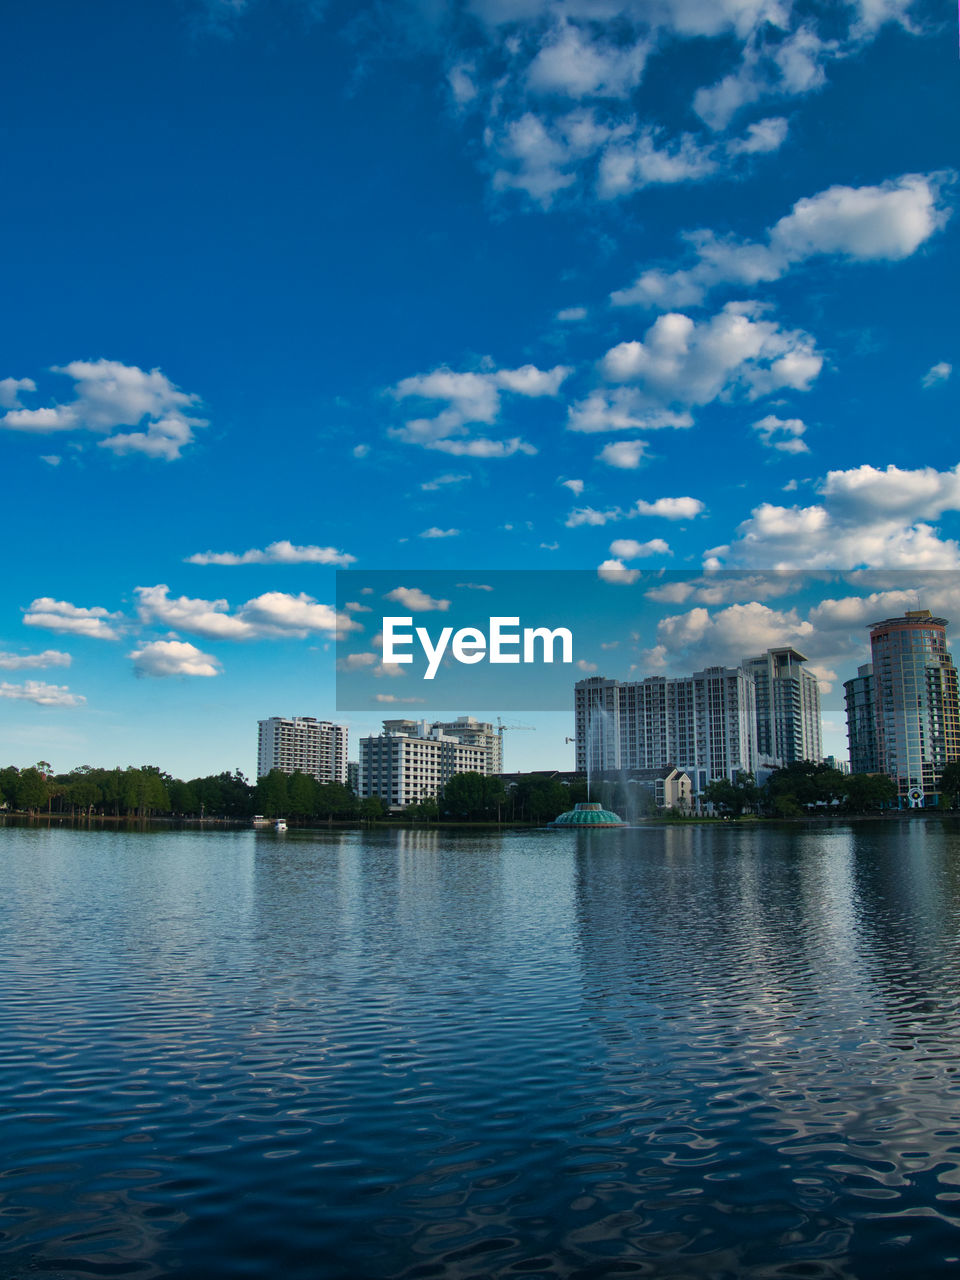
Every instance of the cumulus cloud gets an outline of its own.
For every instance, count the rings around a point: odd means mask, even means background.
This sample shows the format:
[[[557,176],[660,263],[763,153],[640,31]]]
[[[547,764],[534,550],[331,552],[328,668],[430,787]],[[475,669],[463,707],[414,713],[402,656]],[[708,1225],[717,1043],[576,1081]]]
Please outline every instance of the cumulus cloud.
[[[598,567],[598,577],[604,581],[616,585],[630,586],[641,576],[641,571],[637,569],[628,569],[621,560],[612,558],[602,562]]]
[[[931,522],[946,512],[960,510],[960,467],[939,473],[933,466],[911,470],[890,466],[883,470],[868,465],[829,472],[816,488],[821,501],[807,507],[761,503],[738,528],[737,537],[727,550],[730,565],[776,568],[886,568],[943,569],[960,567],[960,546],[954,539],[943,539]]]
[[[943,194],[955,175],[943,171],[924,174],[906,174],[877,185],[858,187],[837,185],[795,203],[790,211],[767,231],[765,241],[755,242],[719,237],[709,229],[684,233],[693,257],[691,265],[672,271],[649,267],[630,287],[611,294],[613,305],[639,305],[661,309],[701,304],[709,290],[721,284],[747,287],[781,278],[791,267],[822,255],[853,261],[897,261],[911,256],[945,224],[950,214]]]
[[[777,647],[792,645],[804,652],[804,642],[814,636],[814,626],[794,609],[776,610],[755,600],[747,603],[730,605],[712,614],[707,607],[697,606],[684,613],[663,618],[657,625],[656,640],[670,656],[672,664],[684,669],[713,665],[736,665],[745,657]]]
[[[618,539],[613,541],[610,546],[611,555],[621,560],[628,560],[642,558],[646,558],[657,555],[670,556],[672,552],[667,542],[660,538],[656,538],[643,543],[630,539]]]
[[[503,441],[480,437],[468,438],[471,424],[493,425],[499,417],[503,392],[527,398],[555,397],[571,369],[560,365],[546,371],[529,363],[519,368],[460,373],[443,366],[426,375],[415,375],[401,380],[391,391],[398,401],[413,398],[429,402],[445,402],[445,406],[435,416],[409,419],[403,426],[390,429],[389,434],[397,440],[457,456],[504,458],[519,452],[533,454],[537,450],[519,438]]]
[[[373,697],[375,702],[385,704],[410,704],[423,703],[425,699],[417,697],[401,697],[391,694],[377,694]]]
[[[40,706],[63,707],[72,708],[83,704],[87,701],[84,696],[71,693],[67,686],[58,686],[36,681],[27,681],[22,685],[0,682],[0,698],[18,701],[28,701]]]
[[[411,612],[446,611],[450,608],[450,601],[445,599],[436,599],[418,588],[398,587],[385,594],[385,599],[398,603]]]
[[[612,390],[598,390],[568,408],[568,430],[583,433],[592,433],[629,430],[655,430],[667,428],[685,429],[693,426],[693,416],[687,411],[666,410],[654,404],[638,389],[631,387],[619,387]]]
[[[599,460],[614,468],[631,470],[638,468],[645,455],[648,448],[647,442],[640,440],[610,442],[605,445],[598,456]]]
[[[79,607],[64,601],[58,601],[48,597],[42,597],[34,600],[28,608],[23,619],[25,625],[39,628],[63,634],[70,634],[114,641],[120,637],[115,624],[122,621],[122,614],[112,613],[102,607]]]
[[[585,525],[590,526],[602,526],[606,523],[624,518],[624,512],[619,507],[600,511],[590,507],[577,508],[570,512],[565,522],[566,527],[573,528]]]
[[[333,636],[361,629],[360,625],[344,614],[304,593],[267,592],[246,602],[232,615],[227,599],[211,600],[186,597],[170,598],[168,585],[162,584],[152,587],[136,587],[139,617],[144,624],[158,624],[215,639],[232,640],[249,640],[261,638],[302,638],[315,633]]]
[[[701,500],[686,496],[681,497],[663,497],[656,499],[653,503],[643,500],[638,500],[635,505],[635,510],[638,515],[662,517],[671,520],[693,519],[705,510],[705,505]]]
[[[932,366],[922,378],[922,386],[926,389],[945,381],[952,375],[952,365],[947,362],[938,362]]]
[[[345,566],[355,562],[356,557],[332,547],[297,546],[286,539],[269,544],[265,549],[253,549],[240,553],[223,552],[219,553],[212,552],[196,553],[186,558],[185,563],[200,565],[234,566],[252,564],[289,564],[312,563]]]
[[[584,489],[584,482],[580,479],[563,479],[558,482],[568,488],[575,496],[579,497],[582,493]]]
[[[211,677],[220,675],[222,668],[217,659],[202,652],[192,644],[180,641],[166,640],[146,643],[128,655],[133,661],[135,674],[142,677],[155,677],[188,676]]]
[[[34,434],[86,431],[105,436],[99,443],[119,455],[136,453],[169,461],[179,458],[182,448],[194,440],[194,428],[207,425],[207,420],[194,416],[193,411],[199,400],[198,396],[182,392],[158,369],[147,371],[115,361],[102,359],[95,361],[75,361],[52,370],[73,380],[74,399],[38,408],[11,408],[0,419],[0,428]],[[30,380],[20,380],[20,390],[34,391],[35,387],[23,385]],[[128,431],[117,431],[121,427],[136,428]]]
[[[20,397],[21,392],[32,392],[36,390],[36,383],[30,378],[18,379],[7,377],[0,380],[0,408],[13,409],[22,407]]]
[[[455,528],[445,529],[434,526],[422,531],[418,536],[423,539],[441,539],[459,536],[460,530]]]
[[[772,415],[768,415],[762,419],[752,424],[754,430],[759,433],[763,445],[778,451],[795,454],[809,452],[809,448],[802,438],[806,430],[806,426],[800,418],[782,419]]]
[[[758,309],[750,304],[729,303],[716,315],[699,323],[679,312],[659,316],[640,340],[622,342],[609,350],[602,360],[602,370],[608,381],[637,383],[639,401],[653,407],[704,405],[718,399],[729,400],[738,394],[752,400],[781,389],[806,390],[819,375],[824,361],[811,336],[799,330],[784,330],[774,321],[761,318]]]
[[[71,665],[72,659],[71,654],[55,650],[46,650],[40,653],[32,654],[18,654],[11,652],[0,651],[0,669],[9,670],[34,669],[40,669],[54,666],[59,667],[67,667]]]

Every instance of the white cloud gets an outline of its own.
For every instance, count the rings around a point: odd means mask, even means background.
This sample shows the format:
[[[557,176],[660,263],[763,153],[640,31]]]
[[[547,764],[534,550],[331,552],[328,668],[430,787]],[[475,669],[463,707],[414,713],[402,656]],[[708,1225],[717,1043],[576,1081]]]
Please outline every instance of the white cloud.
[[[793,610],[779,611],[755,601],[742,604],[733,604],[712,614],[707,608],[698,605],[686,613],[661,619],[657,627],[657,642],[665,648],[674,666],[685,669],[711,665],[736,665],[744,657],[775,647],[794,645],[803,650],[804,641],[813,637],[815,627]]]
[[[739,139],[731,139],[726,146],[727,154],[765,154],[778,150],[786,140],[788,129],[788,121],[782,117],[770,117],[751,123],[748,127],[744,136]]]
[[[167,640],[146,643],[128,655],[133,660],[135,673],[139,676],[150,677],[190,676],[211,677],[219,675],[222,669],[217,659],[202,652],[192,644],[180,641]]]
[[[63,634],[71,634],[106,640],[117,640],[120,634],[113,624],[122,621],[122,615],[100,607],[85,608],[47,597],[42,597],[34,600],[28,608],[23,619],[24,625],[31,626]]]
[[[450,601],[445,599],[435,599],[428,594],[417,588],[398,587],[387,593],[383,598],[398,603],[412,612],[447,611],[450,606]]]
[[[139,618],[146,624],[154,623],[215,639],[232,640],[249,640],[261,638],[303,638],[316,632],[332,636],[360,629],[360,624],[304,593],[267,592],[246,602],[233,614],[228,613],[229,605],[225,599],[212,600],[184,597],[170,599],[167,585],[162,584],[152,587],[136,587]]]
[[[441,439],[428,443],[425,447],[457,457],[473,457],[489,459],[500,459],[510,457],[518,453],[533,456],[538,452],[536,448],[518,437],[505,440],[493,440],[482,437],[475,437],[469,440],[457,440]]]
[[[546,371],[528,363],[520,368],[472,372],[456,372],[444,366],[428,374],[411,376],[400,381],[391,391],[398,401],[414,397],[428,401],[444,401],[447,405],[433,417],[409,419],[402,427],[391,428],[388,434],[396,439],[456,456],[503,458],[518,453],[534,454],[537,450],[518,437],[503,442],[480,437],[463,439],[469,435],[468,424],[493,425],[499,417],[503,392],[528,398],[555,397],[571,369],[560,365]]]
[[[702,146],[691,134],[684,134],[667,143],[655,129],[646,126],[638,135],[611,142],[605,150],[599,166],[598,193],[605,200],[627,195],[652,185],[667,185],[700,180],[713,174],[717,168],[717,161],[711,148]]]
[[[0,428],[39,434],[84,430],[106,436],[99,444],[119,454],[140,453],[169,461],[179,457],[181,449],[194,439],[193,428],[207,425],[206,420],[192,416],[192,409],[199,401],[198,396],[181,392],[158,368],[147,372],[136,367],[102,359],[95,361],[75,361],[52,371],[73,378],[75,395],[72,401],[39,408],[12,408],[0,418]],[[135,431],[117,432],[117,427],[138,427]]]
[[[30,378],[18,379],[10,377],[0,379],[0,408],[11,409],[21,408],[20,392],[31,392],[36,390],[36,383]]]
[[[632,585],[641,575],[641,571],[636,569],[627,569],[621,560],[613,558],[603,561],[598,567],[598,577],[604,581],[616,585]]]
[[[563,486],[568,488],[575,496],[579,497],[582,493],[584,489],[584,482],[580,479],[565,479],[559,481]]]
[[[252,564],[290,564],[311,563],[346,566],[354,562],[356,557],[332,547],[309,546],[296,546],[286,539],[269,544],[265,549],[251,549],[243,553],[215,552],[196,553],[186,558],[185,563],[200,565],[234,566]]]
[[[36,654],[20,654],[0,651],[0,669],[9,670],[32,669],[40,669],[54,666],[59,667],[67,667],[71,665],[72,659],[71,654],[55,650],[46,650]]]
[[[40,455],[42,461],[53,467],[59,466],[62,460],[61,456],[57,455]]]
[[[638,500],[635,505],[635,510],[638,515],[662,517],[671,520],[682,520],[694,518],[705,510],[705,505],[701,500],[686,496],[681,497],[661,497],[651,503],[644,500]]]
[[[690,412],[666,410],[652,405],[643,393],[632,387],[620,387],[612,390],[596,391],[568,408],[568,430],[584,433],[630,430],[655,430],[669,428],[685,429],[694,425]]]
[[[453,528],[444,530],[436,526],[433,526],[421,532],[418,536],[423,539],[441,539],[459,536],[461,530]]]
[[[597,456],[599,460],[614,468],[631,470],[638,468],[648,449],[648,443],[642,440],[608,442]]]
[[[758,432],[764,445],[778,451],[795,454],[809,452],[809,448],[802,438],[806,430],[806,426],[800,418],[782,419],[772,415],[768,415],[762,419],[752,424],[754,430]]]
[[[579,659],[576,664],[578,670],[585,673],[595,673],[598,669],[597,664],[584,659]]]
[[[78,707],[87,701],[82,695],[72,694],[67,686],[58,686],[36,681],[26,681],[22,686],[0,681],[0,698],[19,701],[28,701],[41,706],[64,707]]]
[[[366,443],[359,443],[353,447],[352,452],[353,457],[357,459],[362,459],[369,455],[370,451],[370,446]]]
[[[652,406],[701,405],[740,394],[751,400],[783,388],[805,391],[820,373],[823,361],[811,336],[799,330],[784,330],[774,321],[757,318],[757,309],[745,303],[728,303],[719,314],[698,323],[682,313],[660,315],[640,341],[625,341],[607,351],[601,366],[606,377],[614,382],[637,382],[645,400]]]
[[[437,477],[430,481],[426,481],[421,483],[420,487],[422,491],[435,491],[447,486],[455,485],[467,481],[471,478],[469,474],[463,473],[447,473]]]
[[[360,670],[377,665],[381,658],[375,653],[366,651],[350,654],[343,658],[337,660],[336,664],[337,670],[348,671]]]
[[[425,699],[417,697],[401,697],[391,694],[376,694],[374,699],[377,703],[394,704],[410,704],[423,703]]]
[[[573,509],[568,516],[565,522],[567,528],[573,528],[585,525],[590,526],[602,526],[609,522],[624,518],[624,513],[620,508],[616,508],[600,511],[590,507]]]
[[[921,381],[924,388],[927,389],[937,384],[948,380],[952,373],[952,365],[947,362],[938,362],[931,367],[923,377]]]
[[[560,95],[575,99],[593,96],[619,98],[625,98],[640,83],[649,49],[646,42],[641,41],[625,46],[617,46],[592,37],[591,31],[561,20],[542,44],[527,71],[526,79],[528,88],[535,94]]]
[[[721,284],[751,286],[781,278],[791,267],[823,254],[853,261],[901,260],[912,255],[945,225],[950,213],[942,194],[954,175],[937,171],[929,174],[906,174],[874,186],[854,187],[837,185],[795,203],[791,211],[766,232],[766,242],[741,241],[702,229],[683,235],[695,255],[691,266],[670,272],[659,268],[647,268],[630,287],[611,294],[613,304],[671,308],[700,304],[709,290]]]
[[[830,471],[818,487],[819,503],[805,507],[784,507],[762,502],[740,526],[728,552],[730,564],[774,568],[886,568],[943,569],[960,567],[960,546],[954,539],[943,539],[931,522],[947,511],[960,510],[960,467],[940,473],[931,467],[908,470],[890,466],[883,470],[866,465],[847,471]]]
[[[672,552],[667,542],[660,538],[656,538],[643,543],[630,539],[618,539],[613,541],[610,546],[611,554],[621,560],[644,558],[652,556],[671,556]]]
[[[572,323],[584,320],[587,316],[587,309],[582,306],[575,306],[562,309],[556,313],[556,321],[563,323]]]

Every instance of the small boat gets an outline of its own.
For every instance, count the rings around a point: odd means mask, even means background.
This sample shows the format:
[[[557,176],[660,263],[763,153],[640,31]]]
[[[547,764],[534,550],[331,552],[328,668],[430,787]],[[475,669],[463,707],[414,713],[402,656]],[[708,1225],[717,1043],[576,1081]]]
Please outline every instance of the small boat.
[[[252,820],[252,824],[254,828],[268,826],[270,820],[262,814],[254,814]]]
[[[274,824],[274,828],[275,832],[286,832],[288,828],[286,821],[282,819],[278,819]]]

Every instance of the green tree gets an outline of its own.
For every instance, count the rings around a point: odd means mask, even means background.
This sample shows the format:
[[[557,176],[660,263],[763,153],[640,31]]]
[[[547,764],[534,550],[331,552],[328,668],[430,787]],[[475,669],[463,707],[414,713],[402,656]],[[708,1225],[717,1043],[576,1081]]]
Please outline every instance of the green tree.
[[[895,802],[898,794],[897,785],[892,778],[879,774],[855,774],[847,777],[844,804],[845,809],[853,813],[862,813],[883,808]]]
[[[296,771],[289,776],[287,783],[287,811],[291,816],[304,818],[313,815],[315,811],[317,798],[316,793],[318,784],[312,776]]]
[[[261,813],[268,817],[284,816],[287,811],[287,775],[277,769],[272,769],[268,774],[258,780],[255,791],[256,812]]]
[[[46,783],[39,770],[34,767],[29,767],[20,772],[14,797],[16,808],[34,813],[47,803],[48,796]]]
[[[748,808],[755,809],[760,799],[760,793],[752,773],[739,771],[733,781],[723,778],[712,780],[704,790],[704,799],[724,812],[728,812],[738,818]]]
[[[941,776],[940,785],[941,802],[949,801],[949,807],[956,808],[958,804],[958,796],[960,796],[960,762],[950,762],[944,768]]]
[[[386,815],[387,807],[382,798],[378,796],[364,797],[360,802],[359,815],[363,821],[377,821]]]

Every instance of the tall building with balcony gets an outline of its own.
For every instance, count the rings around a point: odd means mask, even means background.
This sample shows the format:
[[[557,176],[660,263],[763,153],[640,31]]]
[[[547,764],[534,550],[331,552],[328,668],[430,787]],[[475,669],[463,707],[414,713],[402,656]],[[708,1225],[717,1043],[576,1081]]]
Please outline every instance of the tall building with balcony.
[[[711,779],[732,778],[739,772],[755,772],[757,765],[755,682],[741,668],[710,667],[686,677],[671,678],[655,676],[638,681],[624,682],[593,676],[575,685],[576,760],[578,772],[596,774],[608,771],[657,769],[669,764],[688,774],[698,795]]]
[[[491,726],[463,717],[448,725],[408,720],[384,720],[383,733],[360,739],[359,792],[361,797],[380,796],[390,808],[401,808],[438,795],[442,787],[455,773],[474,772],[487,775],[499,772],[499,738]]]
[[[265,776],[274,768],[288,774],[297,772],[311,776],[322,782],[347,782],[348,733],[346,726],[310,717],[274,717],[259,721],[258,746],[258,778]]]
[[[873,624],[870,629],[876,722],[877,759],[879,770],[897,782],[901,807],[922,807],[936,802],[941,775],[945,764],[960,760],[960,708],[957,673],[946,643],[946,619],[934,616],[924,608]]]
[[[804,761],[820,762],[822,758],[821,706],[819,684],[815,676],[805,667],[806,657],[793,647],[772,648],[761,655],[744,659],[741,666],[754,681],[756,693],[758,755],[778,767]]]
[[[868,663],[858,667],[857,676],[844,682],[845,700],[850,761],[850,772],[854,774],[879,772],[877,749],[876,716],[875,694],[872,664]]]

